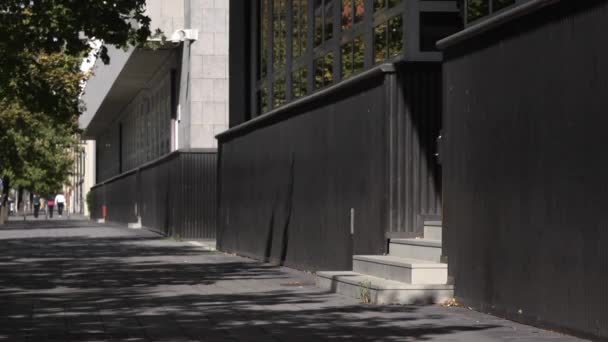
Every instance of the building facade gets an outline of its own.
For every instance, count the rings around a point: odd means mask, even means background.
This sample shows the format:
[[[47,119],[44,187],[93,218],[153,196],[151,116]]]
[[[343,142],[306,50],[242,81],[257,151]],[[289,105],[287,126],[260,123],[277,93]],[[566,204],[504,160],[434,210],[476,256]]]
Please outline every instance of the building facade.
[[[458,30],[462,25],[456,1],[286,0],[262,1],[233,1],[231,8],[231,40],[230,129],[218,136],[220,155],[218,246],[224,250],[309,270],[350,270],[353,266],[353,255],[366,254],[380,255],[388,252],[388,238],[413,238],[422,234],[424,221],[438,218],[441,213],[441,169],[436,156],[436,143],[441,127],[441,56],[433,42]]]
[[[231,9],[231,40],[230,129],[220,135],[218,245],[220,249],[317,272],[318,285],[355,296],[365,283],[374,302],[431,302],[452,294],[463,304],[511,319],[596,338],[608,338],[607,264],[605,244],[608,238],[603,218],[603,186],[598,182],[607,167],[601,152],[606,103],[606,47],[603,36],[608,16],[608,1],[478,0],[455,1],[341,0],[250,1],[244,4],[235,0]]]
[[[71,214],[90,216],[90,212],[87,203],[87,195],[95,184],[96,175],[95,174],[95,156],[96,152],[95,141],[91,140],[83,140],[72,152],[74,156],[74,162],[73,169],[70,171],[69,184],[64,187],[63,192],[65,195],[67,203],[66,211]]]
[[[80,119],[87,139],[96,140],[96,184],[92,190],[92,217],[152,228],[167,234],[204,238],[215,237],[215,165],[217,157],[217,145],[214,136],[227,128],[228,108],[228,1],[150,0],[147,4],[147,14],[151,17],[151,30],[159,29],[167,40],[153,37],[147,47],[118,50],[110,47],[111,62],[108,66],[98,61],[93,70],[94,76],[88,81],[83,99],[88,109]]]

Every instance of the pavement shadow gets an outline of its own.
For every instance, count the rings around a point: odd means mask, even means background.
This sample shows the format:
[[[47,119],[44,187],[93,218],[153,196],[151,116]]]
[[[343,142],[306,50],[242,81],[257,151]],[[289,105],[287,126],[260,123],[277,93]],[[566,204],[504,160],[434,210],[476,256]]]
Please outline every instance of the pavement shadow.
[[[147,236],[121,228],[108,229],[107,236],[86,236],[88,227],[81,228],[83,235],[38,237],[28,235],[31,231],[24,229],[21,237],[0,233],[0,341],[301,341],[430,341],[438,336],[495,329],[496,325],[474,324],[445,316],[424,307],[412,306],[368,306],[315,288],[311,276],[243,258],[208,251],[177,241]],[[55,224],[38,223],[37,229],[58,229]],[[76,224],[60,223],[74,229]]]

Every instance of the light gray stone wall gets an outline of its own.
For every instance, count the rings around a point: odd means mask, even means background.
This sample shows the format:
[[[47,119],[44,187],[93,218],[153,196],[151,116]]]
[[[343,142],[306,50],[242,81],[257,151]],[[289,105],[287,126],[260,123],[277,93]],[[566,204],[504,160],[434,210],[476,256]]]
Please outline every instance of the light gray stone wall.
[[[190,8],[186,13],[185,22],[190,24],[190,29],[199,29],[199,39],[186,47],[184,53],[188,53],[189,65],[184,71],[190,73],[186,80],[187,84],[182,84],[182,90],[186,85],[190,92],[186,96],[185,110],[182,111],[182,118],[180,134],[183,138],[179,147],[210,148],[217,147],[215,135],[227,129],[228,123],[228,35],[229,13],[228,0],[185,0],[185,8]]]
[[[171,152],[171,70],[176,67],[174,56],[168,59],[168,63],[164,64],[147,83],[145,88],[141,90],[121,112],[115,121],[107,127],[103,135],[97,137],[99,156],[99,172],[100,180],[105,180],[159,158]],[[122,165],[118,162],[122,156]],[[120,135],[122,127],[122,136]]]
[[[184,17],[185,13],[184,8],[184,2],[177,0],[146,0],[146,13],[151,19],[151,29],[154,33],[156,29],[160,29],[168,39],[177,30],[184,28]]]
[[[102,133],[95,137],[99,169],[99,179],[103,180],[117,175],[121,172],[118,157],[122,154],[122,172],[169,153],[173,142],[177,142],[176,148],[217,148],[215,136],[228,128],[228,50],[229,0],[147,0],[147,13],[151,18],[151,29],[160,28],[168,39],[179,29],[196,29],[200,33],[197,41],[185,41],[181,47],[181,62],[177,61],[177,57],[168,61],[119,115]],[[132,48],[126,53],[112,48],[119,54],[109,67],[115,71],[110,73],[103,69],[89,81],[83,100],[87,103],[88,111],[81,123],[83,128],[87,127],[133,52]],[[179,90],[179,121],[176,132],[171,126],[170,109],[170,68],[176,68],[180,71]],[[122,149],[120,145],[120,125],[122,125]]]

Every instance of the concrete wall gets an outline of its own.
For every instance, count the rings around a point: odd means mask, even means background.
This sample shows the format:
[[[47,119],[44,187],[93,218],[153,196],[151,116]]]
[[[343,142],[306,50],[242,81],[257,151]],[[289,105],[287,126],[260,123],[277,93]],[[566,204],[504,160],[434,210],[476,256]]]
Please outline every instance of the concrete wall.
[[[190,9],[186,13],[185,21],[191,29],[199,29],[199,39],[191,44],[184,44],[184,59],[182,73],[188,73],[188,77],[182,77],[181,90],[188,89],[188,93],[182,99],[179,148],[212,148],[217,146],[214,136],[228,128],[228,48],[229,0],[185,0],[185,8]]]
[[[87,140],[84,145],[85,160],[84,171],[84,177],[83,190],[85,197],[85,201],[84,212],[86,216],[89,216],[90,214],[89,210],[86,204],[86,196],[90,190],[95,184],[96,176],[96,156],[95,152],[96,148],[96,142],[93,140]]]
[[[154,75],[145,86],[121,112],[117,119],[106,129],[104,134],[98,137],[99,178],[98,182],[110,178],[159,158],[171,152],[171,70],[177,67],[174,56],[169,57],[167,61]]]
[[[111,48],[118,56],[107,66],[97,63],[94,77],[89,81],[83,99],[87,106],[87,111],[81,120],[81,127],[87,129],[104,104],[106,112],[100,114],[108,116],[108,102],[121,96],[107,97],[111,90],[129,87],[138,90],[127,106],[122,104],[111,114],[120,112],[103,130],[93,133],[97,143],[98,169],[97,182],[102,181],[162,156],[176,149],[201,148],[217,148],[215,135],[227,129],[228,112],[228,0],[183,0],[148,0],[147,13],[152,19],[151,29],[160,28],[168,39],[178,29],[195,29],[199,31],[199,39],[195,41],[185,41],[165,63],[151,76],[149,81],[141,82],[136,86],[130,84],[129,72],[142,73],[133,62],[133,58],[151,58],[130,50],[126,53]],[[172,125],[170,115],[172,111],[170,74],[172,68],[178,70],[178,117],[177,130]],[[122,135],[119,129],[122,124]]]
[[[64,186],[64,193],[68,202],[67,210],[72,214],[83,214],[88,216],[89,212],[86,203],[86,195],[95,184],[95,140],[85,140],[80,143],[79,150],[73,152],[75,160],[70,179],[70,185]]]
[[[110,91],[135,49],[130,47],[126,52],[112,46],[108,46],[108,54],[111,60],[110,64],[106,65],[99,59],[96,60],[92,69],[93,75],[87,81],[81,100],[86,106],[85,110],[79,118],[79,127],[85,129],[89,126],[100,108],[106,96]]]
[[[160,29],[166,37],[170,37],[174,31],[184,28],[184,3],[178,0],[147,0],[146,3],[147,4],[146,13],[151,19],[151,29],[153,33],[157,29]]]

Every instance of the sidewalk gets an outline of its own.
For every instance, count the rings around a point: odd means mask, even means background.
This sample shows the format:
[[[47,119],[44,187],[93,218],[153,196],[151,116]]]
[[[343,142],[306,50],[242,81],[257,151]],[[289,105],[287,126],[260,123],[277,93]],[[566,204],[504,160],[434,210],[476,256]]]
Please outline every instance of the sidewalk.
[[[406,306],[375,306],[361,305],[355,300],[322,291],[314,286],[314,277],[305,273],[258,263],[248,259],[216,252],[185,242],[163,238],[145,230],[134,230],[80,220],[14,221],[0,228],[0,341],[428,341],[583,341],[569,337],[517,324],[464,309]]]

